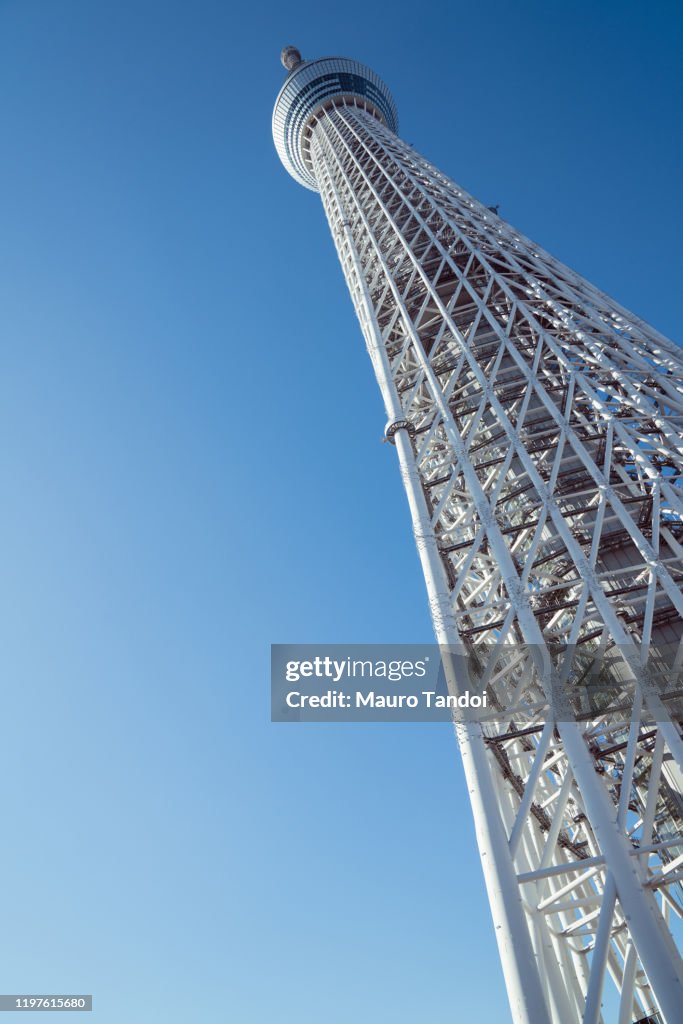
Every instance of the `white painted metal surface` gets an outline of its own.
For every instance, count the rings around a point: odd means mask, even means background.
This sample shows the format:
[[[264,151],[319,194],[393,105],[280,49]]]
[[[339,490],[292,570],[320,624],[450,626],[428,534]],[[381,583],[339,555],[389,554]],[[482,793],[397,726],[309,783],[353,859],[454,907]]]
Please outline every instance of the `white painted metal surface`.
[[[476,657],[495,709],[488,721],[456,725],[511,1010],[516,1024],[594,1024],[603,1020],[601,1005],[606,979],[617,988],[619,1024],[656,1014],[667,1024],[683,1021],[683,965],[678,948],[682,933],[683,749],[680,729],[683,652],[683,360],[681,350],[527,239],[399,140],[392,96],[372,71],[340,57],[297,63],[280,92],[272,122],[276,146],[293,178],[320,194],[386,407],[410,508],[437,639],[443,646],[462,644]],[[353,74],[335,94],[330,77],[353,64]],[[672,653],[663,686],[653,675],[666,650]],[[587,681],[607,681],[612,689],[593,697]],[[306,112],[293,129],[289,103]]]

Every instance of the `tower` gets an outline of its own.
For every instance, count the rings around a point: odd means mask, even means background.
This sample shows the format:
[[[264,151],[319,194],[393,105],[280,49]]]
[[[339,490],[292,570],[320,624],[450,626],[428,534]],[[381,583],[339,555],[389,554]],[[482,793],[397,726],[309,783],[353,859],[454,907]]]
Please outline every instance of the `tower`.
[[[437,640],[444,649],[466,648],[496,713],[455,725],[514,1024],[596,1024],[603,1021],[601,1005],[607,977],[616,985],[616,1014],[603,1024],[683,1020],[683,963],[678,949],[683,935],[683,707],[683,354],[679,348],[530,241],[444,175],[399,138],[396,104],[375,72],[349,58],[306,60],[291,46],[281,56],[288,74],[275,103],[272,132],[279,157],[295,181],[320,194],[387,412],[386,438],[395,446],[408,500]]]

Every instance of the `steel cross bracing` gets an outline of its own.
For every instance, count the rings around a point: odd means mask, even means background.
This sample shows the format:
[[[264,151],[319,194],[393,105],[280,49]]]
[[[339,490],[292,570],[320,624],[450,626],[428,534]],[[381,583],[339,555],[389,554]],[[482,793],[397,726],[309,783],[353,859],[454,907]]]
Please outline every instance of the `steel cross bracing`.
[[[308,123],[305,145],[385,402],[407,492],[438,640],[445,646],[463,642],[476,657],[494,709],[489,720],[456,726],[514,1021],[594,1024],[602,1019],[603,981],[610,975],[618,992],[617,1024],[628,1024],[656,1012],[669,1024],[683,1020],[683,967],[677,947],[683,913],[683,752],[680,708],[683,620],[683,363],[681,350],[524,237],[439,172],[352,98],[327,103]],[[653,682],[652,651],[673,650],[667,688]],[[600,677],[620,684],[596,706],[583,683]],[[548,679],[566,703],[551,703]]]

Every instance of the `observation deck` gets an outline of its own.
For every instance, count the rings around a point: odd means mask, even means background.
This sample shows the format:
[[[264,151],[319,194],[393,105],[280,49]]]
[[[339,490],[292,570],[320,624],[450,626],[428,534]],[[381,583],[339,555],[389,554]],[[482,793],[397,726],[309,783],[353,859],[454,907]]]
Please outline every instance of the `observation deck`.
[[[398,133],[398,116],[391,93],[385,84],[373,70],[355,60],[342,57],[325,57],[306,62],[292,46],[283,49],[282,60],[289,73],[277,97],[273,111],[272,128],[275,147],[285,168],[298,183],[313,191],[318,191],[310,156],[311,125],[316,114],[333,106],[351,103],[365,110],[394,132]]]

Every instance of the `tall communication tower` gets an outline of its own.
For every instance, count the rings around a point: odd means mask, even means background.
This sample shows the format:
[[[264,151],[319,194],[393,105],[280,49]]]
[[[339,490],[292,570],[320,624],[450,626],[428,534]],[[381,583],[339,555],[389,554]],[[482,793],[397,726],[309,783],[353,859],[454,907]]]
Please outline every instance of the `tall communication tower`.
[[[288,74],[275,103],[272,134],[283,165],[297,182],[320,194],[386,408],[386,435],[397,451],[438,642],[446,648],[464,645],[474,659],[495,711],[488,718],[456,725],[482,863],[513,1019],[518,1024],[594,1024],[603,1020],[604,981],[610,975],[617,992],[607,1024],[683,1020],[683,965],[680,954],[683,864],[683,747],[680,709],[683,617],[683,353],[678,347],[537,246],[453,182],[398,137],[397,111],[389,90],[373,71],[352,59],[333,57],[307,61],[291,46],[281,55]]]

